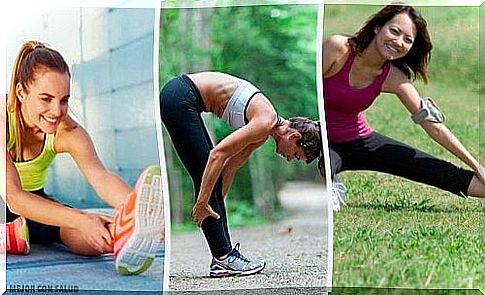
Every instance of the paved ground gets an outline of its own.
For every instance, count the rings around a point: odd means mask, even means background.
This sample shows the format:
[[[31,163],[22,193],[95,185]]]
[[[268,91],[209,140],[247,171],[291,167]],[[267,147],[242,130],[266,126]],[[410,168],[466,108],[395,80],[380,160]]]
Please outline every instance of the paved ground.
[[[216,279],[208,277],[209,265],[211,257],[201,233],[195,232],[172,235],[170,283],[171,290],[184,291],[189,290],[240,289],[259,288],[294,287],[305,286],[310,287],[325,286],[327,274],[326,270],[327,256],[327,229],[326,211],[324,201],[324,190],[322,185],[310,183],[291,183],[284,187],[279,196],[283,206],[289,214],[288,218],[279,223],[256,227],[241,228],[231,231],[233,243],[240,241],[242,253],[248,256],[266,260],[267,264],[266,269],[262,273],[252,276],[242,277],[220,278]],[[273,293],[267,289],[267,294]]]
[[[30,254],[25,256],[8,255],[6,263],[7,275],[6,287],[11,289],[11,293],[58,293],[59,289],[70,293],[79,291],[90,290],[89,294],[98,294],[94,290],[99,291],[101,295],[110,291],[117,294],[121,291],[147,291],[147,293],[159,294],[162,289],[164,252],[163,247],[157,253],[156,258],[149,270],[139,276],[122,276],[116,273],[113,260],[113,255],[109,254],[96,257],[86,257],[73,254],[67,250],[64,246],[54,244],[50,245],[31,245]],[[92,210],[111,214],[110,210]]]
[[[69,252],[61,245],[32,245],[31,252],[28,256],[19,256],[11,255],[7,256],[7,288],[12,289],[13,293],[32,293],[40,291],[47,293],[58,293],[54,290],[62,288],[67,291],[80,290],[127,291],[155,291],[159,293],[162,288],[163,274],[163,249],[158,253],[154,262],[148,271],[138,276],[122,276],[116,273],[112,255],[106,255],[95,257],[82,257]],[[29,288],[34,290],[30,292]]]

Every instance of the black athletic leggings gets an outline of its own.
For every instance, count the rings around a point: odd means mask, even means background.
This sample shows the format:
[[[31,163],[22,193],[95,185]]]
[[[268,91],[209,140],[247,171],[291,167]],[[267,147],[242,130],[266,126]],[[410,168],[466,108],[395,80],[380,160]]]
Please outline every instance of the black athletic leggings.
[[[474,175],[472,171],[465,170],[454,165],[448,162],[434,157],[421,151],[406,145],[383,135],[374,132],[368,137],[345,143],[333,143],[329,144],[332,178],[341,171],[350,170],[369,170],[388,173],[394,175],[418,182],[426,184],[451,192],[460,196],[465,196],[469,185]]]
[[[164,86],[160,94],[161,114],[161,118],[171,138],[175,148],[183,164],[192,178],[194,188],[195,202],[200,189],[203,174],[208,160],[209,153],[213,147],[211,140],[202,120],[201,114],[205,109],[204,103],[199,91],[193,82],[185,75],[173,79]],[[216,213],[220,214],[220,220],[209,216],[202,223],[201,227],[213,256],[218,257],[229,253],[232,249],[228,227],[224,199],[222,192],[222,177],[219,178],[209,199],[209,204]]]
[[[31,220],[30,219],[26,219],[27,224],[29,232],[29,242],[35,244],[43,244],[58,243],[63,244],[60,235],[60,227],[49,225],[42,224]],[[10,222],[20,217],[9,210],[8,206],[6,206],[6,222]],[[32,193],[51,200],[55,200],[46,194],[43,189],[38,190],[30,192]]]

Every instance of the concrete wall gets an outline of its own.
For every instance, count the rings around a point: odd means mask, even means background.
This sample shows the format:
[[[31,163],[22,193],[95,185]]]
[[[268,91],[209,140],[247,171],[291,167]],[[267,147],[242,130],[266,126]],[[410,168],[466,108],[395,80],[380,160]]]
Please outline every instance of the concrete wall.
[[[42,13],[32,17],[15,32],[7,36],[7,62],[12,63],[15,55],[22,41],[32,38],[47,42],[61,52],[71,66],[72,78],[72,87],[70,105],[72,113],[88,131],[94,142],[100,157],[107,168],[120,176],[133,186],[142,168],[152,164],[159,164],[155,124],[155,99],[153,93],[153,47],[154,9],[65,8],[40,12]],[[99,207],[105,205],[92,190],[71,158],[67,155],[59,155],[49,172],[49,182],[45,190],[63,202],[78,207]]]

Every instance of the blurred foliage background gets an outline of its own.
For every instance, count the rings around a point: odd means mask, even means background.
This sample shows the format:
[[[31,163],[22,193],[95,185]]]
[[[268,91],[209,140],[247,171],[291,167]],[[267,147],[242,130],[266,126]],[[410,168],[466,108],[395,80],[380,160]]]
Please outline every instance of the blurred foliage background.
[[[172,78],[181,74],[203,71],[222,71],[249,80],[264,92],[282,117],[305,116],[318,120],[316,81],[316,61],[317,5],[270,5],[264,6],[176,9],[161,9],[159,60],[160,88]],[[310,165],[303,163],[288,163],[282,158],[276,155],[274,141],[270,139],[252,155],[248,162],[241,168],[229,193],[227,204],[229,222],[232,226],[275,220],[283,215],[276,196],[283,183],[290,180],[306,180],[323,182],[316,167],[316,161]],[[178,159],[168,135],[164,129],[164,139],[170,188],[170,196],[172,223],[175,230],[187,227],[192,228],[191,212],[194,201],[194,193],[190,178]],[[208,114],[204,119],[215,143],[231,133],[232,129],[221,120]]]

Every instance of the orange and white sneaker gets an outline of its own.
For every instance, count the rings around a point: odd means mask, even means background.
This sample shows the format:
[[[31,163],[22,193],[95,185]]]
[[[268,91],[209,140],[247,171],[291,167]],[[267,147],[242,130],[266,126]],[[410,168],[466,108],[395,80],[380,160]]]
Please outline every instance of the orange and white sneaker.
[[[123,275],[136,275],[145,272],[150,266],[155,258],[156,252],[161,244],[162,237],[162,233],[161,229],[164,223],[163,214],[163,201],[161,187],[161,177],[160,168],[153,166],[146,169],[140,176],[135,187],[135,191],[129,194],[128,199],[125,204],[116,210],[114,221],[113,246],[115,265],[117,272]]]
[[[1,226],[3,231],[5,231],[4,237],[6,238],[5,243],[5,249],[7,254],[24,255],[28,254],[30,250],[29,235],[27,223],[25,217],[18,217],[13,221],[5,224]],[[2,247],[3,248],[3,241],[2,242]],[[5,250],[2,249],[2,253]]]

